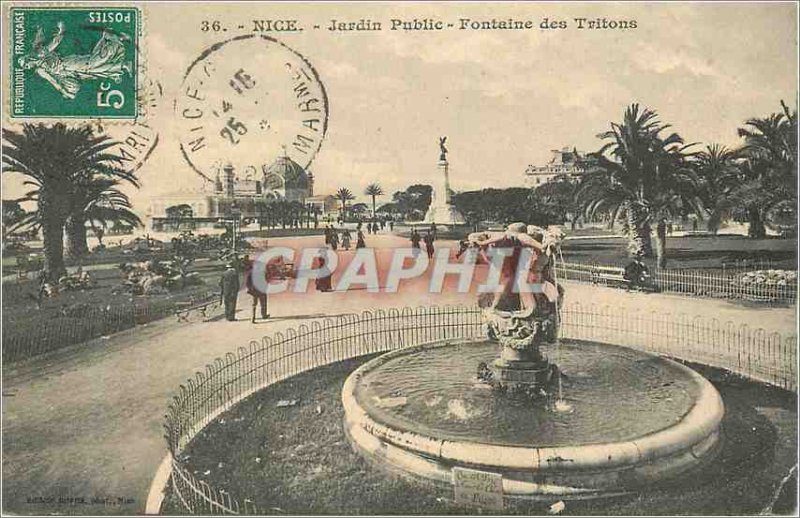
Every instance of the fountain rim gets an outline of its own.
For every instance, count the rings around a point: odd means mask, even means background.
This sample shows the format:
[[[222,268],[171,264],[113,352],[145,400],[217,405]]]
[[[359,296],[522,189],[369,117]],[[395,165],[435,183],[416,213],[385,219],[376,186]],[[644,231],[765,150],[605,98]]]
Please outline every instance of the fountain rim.
[[[669,362],[699,385],[699,393],[690,410],[674,425],[631,440],[570,446],[515,446],[437,438],[392,427],[374,420],[359,403],[355,396],[356,384],[367,372],[391,360],[414,352],[475,342],[473,338],[438,340],[385,353],[361,366],[350,374],[343,385],[341,396],[347,424],[365,429],[372,436],[401,449],[443,462],[483,469],[547,472],[565,472],[615,468],[642,464],[690,450],[701,449],[718,429],[724,414],[724,405],[718,392],[708,380],[693,370],[667,357],[635,349],[639,353]],[[626,347],[592,340],[592,344],[619,347]]]

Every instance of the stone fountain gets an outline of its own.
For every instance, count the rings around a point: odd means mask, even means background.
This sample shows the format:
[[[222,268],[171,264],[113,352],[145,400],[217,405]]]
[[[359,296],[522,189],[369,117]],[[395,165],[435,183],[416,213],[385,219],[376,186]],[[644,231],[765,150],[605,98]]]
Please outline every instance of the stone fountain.
[[[346,432],[355,450],[379,468],[449,492],[465,468],[501,479],[502,499],[588,498],[629,493],[647,485],[688,474],[713,458],[719,443],[719,426],[725,410],[718,392],[706,379],[683,365],[645,352],[611,344],[559,339],[559,311],[564,292],[552,275],[558,240],[543,230],[517,224],[498,235],[470,235],[470,242],[484,251],[505,245],[514,248],[511,263],[519,262],[523,248],[533,250],[529,278],[542,289],[529,294],[513,292],[508,269],[502,276],[502,289],[480,301],[486,339],[446,340],[389,352],[367,362],[349,376],[342,390]],[[555,395],[569,402],[563,412],[551,403]]]

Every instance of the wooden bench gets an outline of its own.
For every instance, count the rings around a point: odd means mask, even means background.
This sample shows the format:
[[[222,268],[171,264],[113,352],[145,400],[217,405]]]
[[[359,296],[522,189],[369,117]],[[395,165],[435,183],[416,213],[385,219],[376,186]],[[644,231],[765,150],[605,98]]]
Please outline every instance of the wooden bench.
[[[221,305],[218,295],[212,294],[201,298],[199,300],[192,297],[188,301],[176,302],[175,315],[178,322],[184,322],[188,323],[190,316],[194,313],[199,314],[203,321],[208,320],[210,311]]]
[[[566,263],[558,266],[558,273],[565,276],[566,279],[577,280],[586,282],[587,281],[593,284],[618,285],[622,285],[627,286],[627,282],[624,278],[624,268],[618,267],[593,265],[573,263]]]
[[[610,283],[627,285],[628,283],[624,277],[624,268],[613,267],[595,266],[592,271],[592,282],[595,284],[602,282],[606,285]]]

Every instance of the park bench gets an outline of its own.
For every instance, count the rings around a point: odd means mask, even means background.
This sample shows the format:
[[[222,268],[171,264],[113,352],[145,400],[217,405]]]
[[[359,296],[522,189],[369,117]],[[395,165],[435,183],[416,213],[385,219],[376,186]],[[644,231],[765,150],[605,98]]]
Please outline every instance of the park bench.
[[[628,284],[624,277],[624,269],[620,267],[595,266],[593,269],[593,283],[596,284],[601,283],[606,284],[623,285],[627,286]]]
[[[176,302],[175,315],[178,323],[183,322],[188,323],[191,315],[194,314],[199,315],[205,322],[209,317],[209,312],[220,306],[220,301],[218,295],[214,294],[208,294],[202,297],[196,299],[193,295],[188,301]]]

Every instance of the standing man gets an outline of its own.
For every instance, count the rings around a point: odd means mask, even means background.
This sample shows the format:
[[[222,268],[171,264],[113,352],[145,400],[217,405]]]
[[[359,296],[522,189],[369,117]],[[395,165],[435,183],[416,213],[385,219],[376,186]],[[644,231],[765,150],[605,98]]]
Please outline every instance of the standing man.
[[[433,258],[434,252],[434,237],[429,230],[423,238],[423,241],[425,245],[427,255],[429,260]]]
[[[260,304],[261,312],[260,310],[261,319],[268,319],[270,315],[267,312],[267,294],[260,291],[253,280],[254,266],[254,262],[250,260],[248,256],[245,256],[245,268],[244,272],[246,289],[248,294],[252,297],[252,305],[251,322],[255,324],[256,318],[256,309]],[[265,272],[266,281],[268,281],[268,273]]]
[[[420,242],[421,238],[416,228],[413,228],[410,237],[411,244],[413,252],[415,259],[420,250]]]
[[[235,317],[237,300],[240,284],[238,274],[232,262],[226,264],[226,269],[223,273],[220,279],[220,300],[224,303],[226,320],[230,321],[236,321]]]

